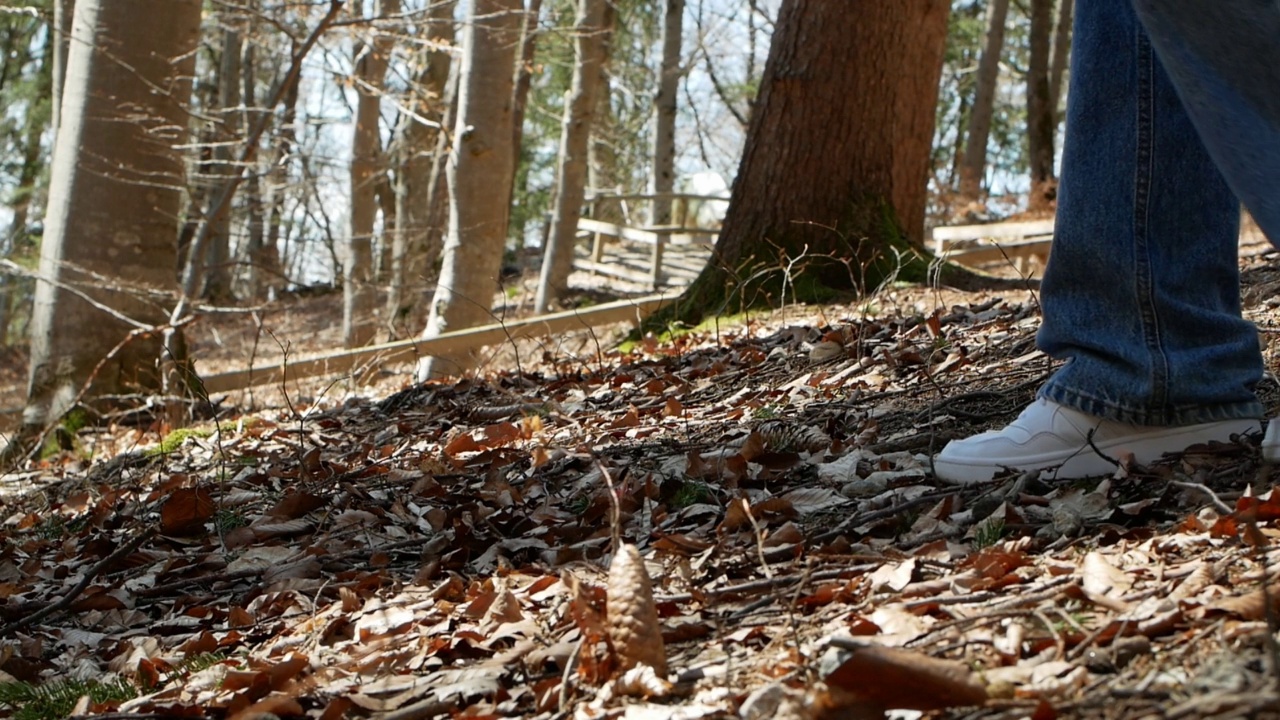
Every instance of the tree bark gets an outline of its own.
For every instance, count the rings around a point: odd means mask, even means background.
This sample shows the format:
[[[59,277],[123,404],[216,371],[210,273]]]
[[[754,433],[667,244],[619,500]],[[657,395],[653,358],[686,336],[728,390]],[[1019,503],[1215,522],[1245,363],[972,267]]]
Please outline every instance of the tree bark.
[[[377,212],[377,185],[382,167],[381,140],[379,130],[381,96],[392,45],[392,36],[371,26],[370,32],[374,39],[358,47],[356,69],[358,100],[353,131],[350,183],[351,200],[346,248],[343,265],[343,340],[346,347],[363,346],[372,341],[375,333],[372,238]],[[399,14],[400,0],[377,0],[374,17]]]
[[[71,24],[74,12],[75,0],[53,0],[52,42],[53,52],[52,100],[53,104],[51,126],[55,134],[60,126],[61,98],[64,86],[71,32]]]
[[[212,205],[212,199],[238,170],[236,166],[237,144],[240,139],[240,115],[242,74],[241,70],[242,36],[238,29],[228,26],[224,31],[221,62],[219,67],[217,100],[219,121],[215,125],[212,135],[215,144],[212,152],[213,162],[207,207]],[[201,295],[217,304],[232,300],[230,254],[232,214],[229,210],[216,219],[205,254],[204,286]]]
[[[835,3],[822,0],[783,0],[725,223],[711,261],[671,313],[657,316],[651,325],[676,319],[691,321],[727,307],[829,299],[834,290],[871,290],[888,277],[923,279],[928,265],[912,251],[922,240],[932,137],[949,8],[948,0],[883,0],[877,3]]]
[[[654,103],[655,122],[652,171],[650,181],[650,191],[655,195],[673,192],[675,180],[675,140],[678,85],[682,73],[681,56],[685,0],[666,0],[661,39],[662,55],[658,91]],[[666,225],[671,223],[671,201],[667,199],[655,199],[652,204],[651,223],[655,225]]]
[[[406,113],[402,115],[397,145],[398,167],[396,188],[397,224],[393,241],[387,310],[392,326],[398,328],[420,306],[431,271],[439,255],[443,225],[443,202],[437,201],[433,188],[444,184],[432,179],[442,177],[444,159],[447,155],[447,136],[436,127]],[[452,58],[447,50],[436,48],[425,53],[424,66],[416,84],[410,106],[420,118],[447,127],[454,93],[449,86]],[[452,46],[455,37],[452,2],[435,2],[431,6],[426,33],[428,41],[443,47]]]
[[[127,343],[94,374],[96,366],[137,326],[161,326],[169,318],[163,303],[174,296],[177,222],[184,163],[177,147],[187,140],[188,104],[201,18],[201,0],[78,0],[66,72],[61,121],[52,162],[49,199],[32,324],[29,388],[24,423],[37,427],[66,413],[90,378],[89,396],[159,387],[155,359],[161,355],[156,336]],[[73,288],[115,312],[108,313],[69,290]]]
[[[1074,0],[1059,0],[1058,17],[1053,44],[1049,86],[1050,104],[1055,114],[1055,132],[1062,110],[1061,90],[1064,86],[1064,78],[1068,64],[1071,41]]]
[[[454,141],[449,168],[450,208],[449,229],[444,249],[443,265],[425,332],[427,337],[488,322],[497,290],[510,209],[506,190],[514,173],[512,113],[514,63],[524,11],[522,0],[472,0],[463,32],[463,57]],[[421,380],[472,369],[479,357],[472,351],[454,356],[425,358],[417,371]]]
[[[979,62],[973,106],[970,111],[968,129],[963,159],[960,169],[960,195],[971,200],[977,199],[981,192],[982,180],[985,174],[987,149],[994,108],[994,102],[999,76],[999,64],[1003,49],[1009,0],[990,0],[988,8],[986,42]]]
[[[1027,113],[1028,157],[1030,177],[1030,193],[1028,205],[1030,209],[1041,209],[1047,206],[1052,196],[1056,119],[1056,112],[1051,103],[1049,79],[1050,53],[1050,41],[1053,29],[1053,0],[1030,0],[1030,25],[1029,34],[1030,48],[1026,83]]]
[[[565,104],[552,219],[534,308],[540,312],[551,312],[565,294],[572,267],[577,236],[577,227],[584,199],[588,168],[588,146],[608,44],[605,10],[608,0],[578,0],[575,34],[575,62],[569,95]]]

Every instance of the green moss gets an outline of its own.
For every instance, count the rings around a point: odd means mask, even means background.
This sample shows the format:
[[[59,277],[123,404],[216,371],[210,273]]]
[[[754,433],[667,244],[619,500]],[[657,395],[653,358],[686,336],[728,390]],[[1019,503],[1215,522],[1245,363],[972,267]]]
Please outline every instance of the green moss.
[[[677,490],[671,500],[671,505],[677,509],[682,509],[690,506],[708,501],[713,495],[711,488],[704,482],[689,480],[685,480]]]
[[[203,427],[205,428],[179,428],[171,432],[155,447],[145,451],[146,457],[150,458],[173,453],[188,439],[194,437],[203,439],[212,436],[214,432],[213,428]]]

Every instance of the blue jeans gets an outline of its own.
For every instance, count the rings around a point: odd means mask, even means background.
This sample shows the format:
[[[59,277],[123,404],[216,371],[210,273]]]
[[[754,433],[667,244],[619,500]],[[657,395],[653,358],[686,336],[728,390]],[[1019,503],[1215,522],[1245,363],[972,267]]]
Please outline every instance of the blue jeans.
[[[1242,200],[1272,243],[1280,242],[1280,6],[1273,0],[1078,0],[1055,237],[1042,284],[1043,323],[1036,342],[1048,355],[1067,361],[1040,390],[1040,396],[1099,417],[1142,425],[1179,425],[1264,416],[1254,389],[1264,370],[1255,327],[1241,317],[1238,265],[1239,206]]]

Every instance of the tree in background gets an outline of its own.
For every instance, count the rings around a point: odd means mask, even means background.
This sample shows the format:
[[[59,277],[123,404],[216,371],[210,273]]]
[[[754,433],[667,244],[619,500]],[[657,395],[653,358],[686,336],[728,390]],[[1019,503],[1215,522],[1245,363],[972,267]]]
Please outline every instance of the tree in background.
[[[390,324],[397,328],[420,306],[429,280],[434,276],[441,249],[447,208],[445,161],[448,153],[448,136],[439,129],[451,126],[454,91],[450,79],[454,65],[450,53],[455,37],[453,13],[454,3],[450,0],[432,3],[419,35],[425,38],[426,46],[417,56],[416,81],[407,90],[404,101],[409,110],[402,112],[393,152],[397,160],[396,185],[397,220],[393,242],[387,308]]]
[[[600,109],[597,98],[603,79],[603,70],[608,52],[607,0],[578,0],[577,7],[575,63],[571,88],[565,107],[556,183],[556,195],[535,304],[538,311],[551,311],[566,292],[573,261],[578,226],[588,175],[588,148],[595,113]]]
[[[67,412],[90,379],[95,397],[158,387],[157,360],[162,354],[157,337],[138,338],[119,347],[133,329],[164,324],[175,287],[176,244],[183,166],[178,146],[186,142],[189,98],[201,17],[200,0],[79,0],[76,4],[50,188],[32,326],[30,380],[24,424],[39,427]]]
[[[823,2],[819,0],[783,0],[729,208],[712,260],[682,297],[675,312],[680,320],[692,320],[730,305],[820,299],[837,288],[869,290],[900,269],[895,252],[911,252],[908,244],[922,239],[932,134],[949,7],[943,0],[887,0],[873,5]],[[672,319],[659,314],[656,323]]]
[[[1050,87],[1051,39],[1053,31],[1053,0],[1029,0],[1030,27],[1029,32],[1029,58],[1026,81],[1028,162],[1030,184],[1029,209],[1044,209],[1053,198],[1055,143],[1057,120],[1057,111],[1052,102]]]
[[[666,0],[660,45],[662,50],[657,92],[654,98],[654,129],[652,166],[650,178],[650,192],[656,196],[650,219],[652,225],[670,225],[672,220],[672,200],[662,197],[674,191],[675,178],[677,99],[681,74],[681,56],[685,0]]]
[[[471,0],[462,36],[463,58],[453,147],[448,168],[450,214],[441,270],[424,337],[481,325],[491,320],[493,300],[499,288],[499,276],[507,232],[510,203],[507,191],[514,171],[512,112],[515,60],[525,8],[521,0]],[[425,358],[418,366],[418,377],[423,380],[464,371],[475,366],[477,357],[470,351],[456,355]]]
[[[377,184],[385,178],[380,131],[381,102],[393,36],[375,26],[371,30],[372,40],[357,44],[354,76],[358,97],[353,126],[350,190],[349,228],[343,261],[343,342],[346,347],[364,346],[373,340],[375,332],[372,242],[377,212]],[[400,0],[376,0],[374,18],[389,18],[400,14]]]
[[[987,151],[995,102],[1001,56],[1003,51],[1009,0],[990,0],[987,10],[987,21],[985,41],[977,71],[975,95],[970,111],[963,156],[960,166],[960,192],[966,199],[976,200],[980,194],[982,181],[986,168]]]

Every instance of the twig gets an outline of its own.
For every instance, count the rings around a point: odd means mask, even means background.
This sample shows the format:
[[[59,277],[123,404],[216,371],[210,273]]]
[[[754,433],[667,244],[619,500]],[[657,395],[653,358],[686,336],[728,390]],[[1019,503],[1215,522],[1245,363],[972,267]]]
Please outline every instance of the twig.
[[[147,529],[94,565],[76,585],[61,599],[43,609],[0,628],[0,637],[8,637],[17,631],[34,624],[69,607],[98,575],[125,557],[133,553],[158,532],[155,526]]]
[[[1212,502],[1216,509],[1224,514],[1231,515],[1234,511],[1232,508],[1219,498],[1217,494],[1204,484],[1174,480],[1169,482],[1173,486],[1188,490],[1198,491],[1206,495]]]

